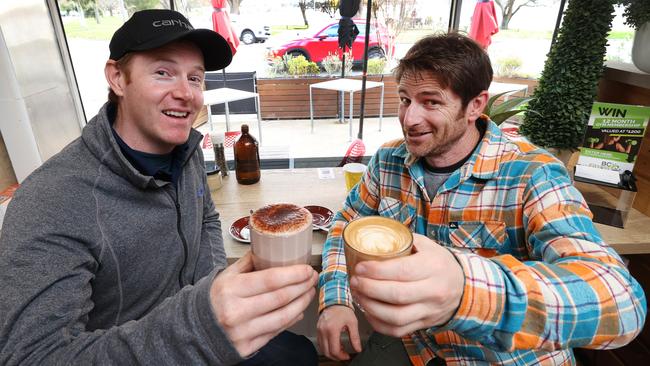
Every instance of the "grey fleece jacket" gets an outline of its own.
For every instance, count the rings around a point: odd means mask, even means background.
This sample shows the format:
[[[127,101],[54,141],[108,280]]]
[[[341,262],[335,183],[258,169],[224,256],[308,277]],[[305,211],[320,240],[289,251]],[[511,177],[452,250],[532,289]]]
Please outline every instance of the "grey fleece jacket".
[[[202,364],[219,365],[240,362],[241,358],[214,317],[209,300],[209,291],[212,280],[226,264],[219,218],[208,190],[199,143],[202,135],[192,129],[185,156],[183,170],[176,188],[172,184],[142,175],[123,156],[112,134],[106,104],[83,130],[82,135],[45,163],[24,181],[8,208],[0,239],[0,364],[59,365],[80,364],[159,365]]]

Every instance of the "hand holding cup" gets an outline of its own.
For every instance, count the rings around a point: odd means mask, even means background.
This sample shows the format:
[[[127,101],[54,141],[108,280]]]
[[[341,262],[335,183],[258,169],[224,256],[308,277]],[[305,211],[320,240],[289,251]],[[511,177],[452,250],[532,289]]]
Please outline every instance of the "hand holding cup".
[[[414,253],[409,256],[396,258],[384,261],[365,261],[355,266],[355,274],[350,281],[353,298],[364,310],[366,318],[376,331],[391,336],[400,337],[414,331],[442,325],[449,321],[459,306],[464,290],[464,271],[452,253],[445,247],[422,235],[413,234]]]

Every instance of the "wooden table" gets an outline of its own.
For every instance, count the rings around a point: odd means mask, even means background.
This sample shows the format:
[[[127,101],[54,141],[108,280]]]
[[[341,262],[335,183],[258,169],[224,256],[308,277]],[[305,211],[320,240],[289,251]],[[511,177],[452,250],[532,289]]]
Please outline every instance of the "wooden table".
[[[260,182],[252,185],[241,185],[236,182],[234,171],[224,178],[222,187],[211,193],[218,211],[221,215],[224,243],[229,263],[233,262],[244,254],[250,246],[233,239],[228,231],[231,224],[237,219],[266,204],[285,202],[301,205],[318,205],[326,207],[336,213],[342,206],[346,193],[342,170],[333,167],[334,179],[319,179],[318,169],[300,169],[262,170]],[[617,250],[618,254],[637,254],[650,253],[650,218],[633,209],[628,217],[625,229],[599,224],[595,224],[605,241]],[[318,267],[321,262],[322,247],[327,235],[322,231],[314,231],[311,264]]]
[[[334,179],[319,179],[318,169],[294,169],[262,170],[260,182],[252,185],[242,185],[237,183],[234,171],[230,172],[230,176],[224,177],[222,187],[212,193],[212,197],[221,216],[222,228],[225,250],[230,264],[240,257],[250,248],[249,244],[238,242],[229,234],[229,228],[234,221],[243,216],[248,216],[250,211],[272,203],[291,203],[303,206],[310,205],[317,205],[329,208],[335,213],[342,207],[346,194],[345,184],[342,170],[338,168],[331,168],[334,174]],[[313,233],[311,265],[320,266],[323,243],[326,238],[326,233],[320,230]]]

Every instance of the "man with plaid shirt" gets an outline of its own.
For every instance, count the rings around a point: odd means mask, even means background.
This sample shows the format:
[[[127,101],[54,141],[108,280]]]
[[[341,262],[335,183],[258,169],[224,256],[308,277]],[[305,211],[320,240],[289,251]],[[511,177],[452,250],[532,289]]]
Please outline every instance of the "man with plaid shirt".
[[[353,348],[359,353],[351,365],[447,365],[513,364],[575,365],[572,348],[584,347],[600,349],[620,347],[631,341],[642,329],[646,314],[646,300],[642,289],[625,267],[619,255],[602,240],[591,220],[591,214],[580,193],[574,188],[565,167],[550,154],[526,141],[510,141],[483,112],[493,74],[488,56],[472,39],[456,34],[429,36],[414,44],[395,70],[400,96],[399,118],[405,138],[384,144],[372,158],[360,183],[351,191],[328,236],[323,253],[323,271],[320,276],[320,317],[318,323],[318,340],[322,352],[333,359],[350,359],[341,344],[341,332],[348,332]],[[346,223],[360,216],[383,215],[404,222],[414,233],[414,253],[407,257],[381,262],[359,262],[354,278],[347,277],[341,234]],[[352,300],[359,305],[375,331],[362,351]]]

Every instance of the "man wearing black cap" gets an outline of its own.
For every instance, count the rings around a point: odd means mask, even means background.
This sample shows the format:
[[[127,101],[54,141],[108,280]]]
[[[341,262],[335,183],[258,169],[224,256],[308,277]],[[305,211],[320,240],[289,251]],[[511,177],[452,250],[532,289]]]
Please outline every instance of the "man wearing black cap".
[[[202,88],[205,72],[228,66],[233,56],[225,40],[211,30],[195,30],[180,13],[167,10],[148,10],[135,13],[112,37],[105,75],[110,87],[109,101],[85,127],[80,137],[46,162],[23,182],[6,214],[0,242],[0,364],[184,364],[304,365],[317,363],[315,349],[307,339],[282,330],[297,322],[315,294],[316,272],[305,265],[252,272],[250,253],[226,269],[219,216],[209,195],[200,148],[201,135],[190,127],[203,103]]]

